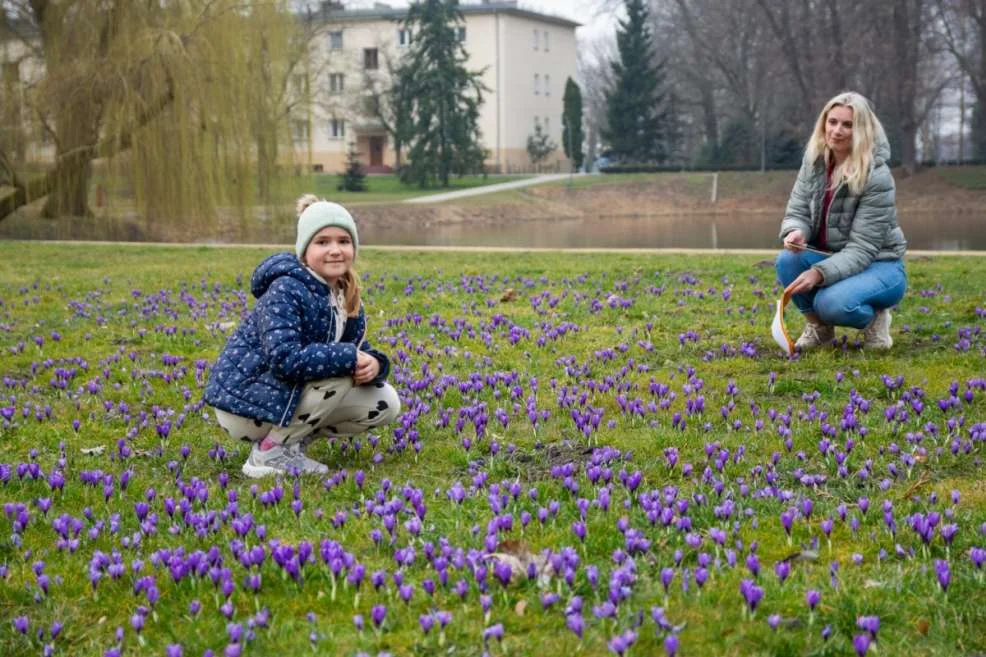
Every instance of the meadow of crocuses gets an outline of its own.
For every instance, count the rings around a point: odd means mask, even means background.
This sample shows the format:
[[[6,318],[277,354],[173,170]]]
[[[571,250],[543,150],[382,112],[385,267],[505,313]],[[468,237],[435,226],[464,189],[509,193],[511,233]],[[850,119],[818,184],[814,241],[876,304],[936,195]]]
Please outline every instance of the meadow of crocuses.
[[[248,448],[224,436],[200,399],[209,368],[230,329],[252,305],[246,282],[266,250],[1,243],[0,253],[0,655],[19,655],[503,655],[972,655],[986,652],[986,494],[983,459],[986,436],[986,263],[974,258],[912,259],[911,288],[894,320],[895,348],[888,354],[862,352],[851,333],[836,348],[788,360],[768,337],[777,288],[771,263],[759,256],[685,256],[579,253],[426,253],[365,250],[360,259],[372,341],[390,354],[404,407],[400,422],[377,434],[311,446],[309,454],[331,466],[326,478],[247,480],[239,470]]]

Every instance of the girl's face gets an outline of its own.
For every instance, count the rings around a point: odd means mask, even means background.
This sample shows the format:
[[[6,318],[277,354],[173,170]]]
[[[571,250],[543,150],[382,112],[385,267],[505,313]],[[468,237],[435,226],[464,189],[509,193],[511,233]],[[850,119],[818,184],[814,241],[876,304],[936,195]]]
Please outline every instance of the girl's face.
[[[329,226],[318,232],[308,245],[304,254],[304,263],[330,284],[334,285],[339,278],[349,271],[353,263],[355,255],[355,248],[351,237],[347,231],[341,228]]]
[[[843,160],[852,151],[853,123],[853,108],[841,105],[832,107],[827,114],[825,122],[825,143],[833,152],[837,161]]]

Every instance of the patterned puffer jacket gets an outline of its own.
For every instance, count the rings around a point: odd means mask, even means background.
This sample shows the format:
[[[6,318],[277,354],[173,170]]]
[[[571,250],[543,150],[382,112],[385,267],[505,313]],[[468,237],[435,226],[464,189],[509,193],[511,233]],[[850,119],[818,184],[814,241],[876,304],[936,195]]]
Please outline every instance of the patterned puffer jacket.
[[[245,418],[286,426],[294,415],[304,384],[315,380],[352,375],[355,371],[358,349],[373,356],[380,362],[380,373],[373,383],[385,381],[390,369],[389,358],[374,349],[364,340],[366,329],[365,313],[362,306],[357,316],[347,319],[340,341],[334,342],[336,315],[330,304],[330,288],[311,274],[293,253],[279,253],[268,258],[257,267],[251,279],[251,292],[258,300],[254,309],[230,337],[210,373],[204,397],[211,406]]]

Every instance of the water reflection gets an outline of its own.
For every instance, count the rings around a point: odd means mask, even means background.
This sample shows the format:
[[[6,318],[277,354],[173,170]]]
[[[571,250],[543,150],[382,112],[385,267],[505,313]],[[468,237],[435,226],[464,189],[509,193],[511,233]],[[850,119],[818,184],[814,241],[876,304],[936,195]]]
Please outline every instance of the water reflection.
[[[691,214],[675,216],[624,216],[594,219],[565,219],[478,225],[464,224],[438,225],[423,229],[419,227],[364,227],[360,239],[369,244],[436,246],[500,246],[555,248],[686,248],[761,249],[779,247],[778,232],[781,218],[775,215],[739,214],[733,216]],[[916,250],[986,250],[986,214],[913,213],[900,220],[910,248]]]
[[[780,221],[779,215],[746,213],[730,215],[694,214],[673,216],[638,215],[579,219],[561,218],[474,224],[469,222],[423,226],[403,224],[379,225],[369,222],[360,227],[362,243],[384,245],[570,248],[685,248],[772,249],[781,246],[777,237]],[[15,216],[0,222],[0,239],[48,239],[157,242],[290,244],[294,237],[294,219],[242,221],[231,222],[218,227],[199,224],[161,225],[131,217],[125,220],[101,218],[79,222],[32,221]],[[911,249],[944,251],[967,250],[986,251],[986,213],[908,213],[900,218]]]

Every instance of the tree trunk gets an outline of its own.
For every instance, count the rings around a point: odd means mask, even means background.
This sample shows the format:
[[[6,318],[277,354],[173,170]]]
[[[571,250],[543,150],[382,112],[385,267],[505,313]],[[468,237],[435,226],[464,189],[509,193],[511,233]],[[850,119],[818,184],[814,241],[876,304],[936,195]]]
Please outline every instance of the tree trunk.
[[[53,185],[40,216],[48,218],[57,218],[66,216],[79,217],[93,216],[88,204],[88,195],[92,172],[91,157],[71,157],[72,153],[82,149],[90,150],[97,141],[99,117],[89,98],[85,98],[80,102],[72,103],[61,112],[56,123],[59,138],[56,168],[53,172]]]
[[[44,218],[77,217],[90,217],[92,213],[88,205],[88,195],[91,178],[91,162],[87,160],[72,160],[57,168],[53,173],[53,187],[47,198],[41,213]]]

